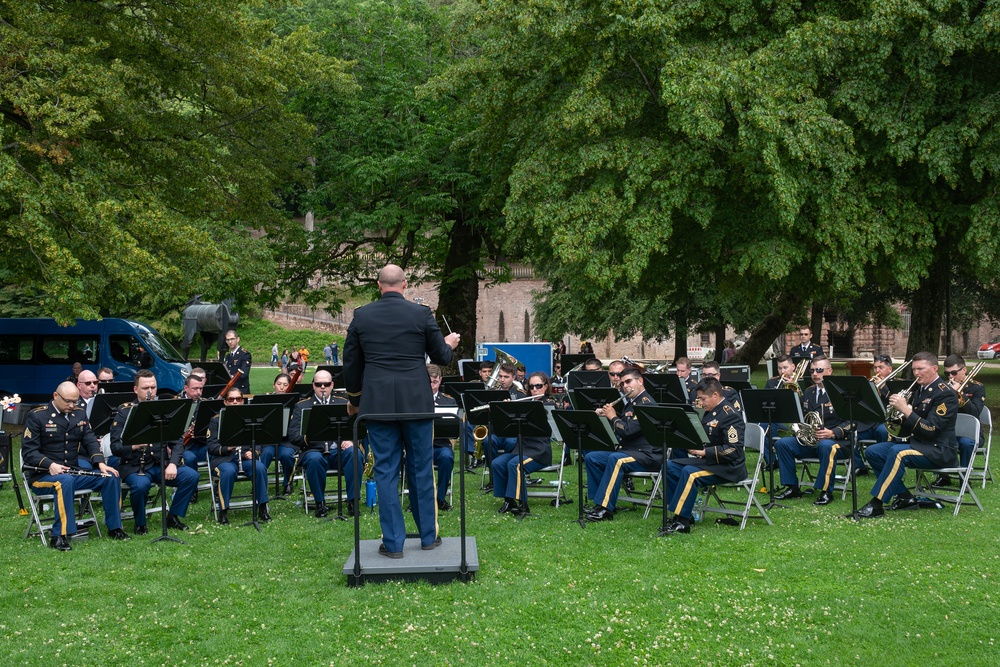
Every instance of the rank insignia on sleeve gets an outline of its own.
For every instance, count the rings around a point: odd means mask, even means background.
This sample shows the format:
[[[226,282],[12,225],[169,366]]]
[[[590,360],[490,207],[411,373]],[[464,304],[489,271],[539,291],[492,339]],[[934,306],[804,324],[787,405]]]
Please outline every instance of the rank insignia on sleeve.
[[[731,426],[727,432],[728,443],[733,444],[738,443],[738,433],[734,426]]]
[[[945,416],[947,413],[947,405],[943,403],[938,405],[935,411],[939,416]]]
[[[24,432],[23,433],[23,438],[31,438],[32,436],[32,432],[31,434],[30,428],[26,428]]]

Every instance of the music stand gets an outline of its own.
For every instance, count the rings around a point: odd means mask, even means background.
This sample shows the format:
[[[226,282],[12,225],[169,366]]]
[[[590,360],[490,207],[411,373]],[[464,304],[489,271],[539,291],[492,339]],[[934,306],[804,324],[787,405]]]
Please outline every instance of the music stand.
[[[866,376],[829,376],[824,379],[824,388],[837,415],[846,416],[850,423],[849,456],[851,474],[850,479],[852,494],[852,512],[845,516],[859,522],[856,481],[856,469],[853,463],[854,453],[858,445],[858,434],[857,421],[873,422],[880,423],[885,421],[885,409],[878,391]]]
[[[491,413],[489,409],[476,410],[474,409],[497,401],[510,400],[510,391],[478,389],[476,390],[469,390],[462,393],[460,402],[463,407],[465,420],[467,424],[487,426],[488,434],[492,434]],[[483,482],[480,489],[487,492],[492,485],[492,477],[490,477],[490,485],[485,484],[485,474],[491,474],[492,450],[487,440],[484,444],[484,453],[486,460]]]
[[[128,393],[132,396],[134,396],[133,388],[134,386],[133,382],[129,381],[101,381],[98,386],[99,392],[108,393]]]
[[[498,436],[508,438],[517,437],[517,456],[523,463],[523,437],[551,437],[551,429],[549,425],[547,412],[541,398],[531,401],[515,402],[511,401],[490,403],[490,409],[492,424]],[[524,488],[524,493],[519,506],[519,520],[530,514],[527,497],[526,474],[521,484]]]
[[[216,397],[220,397],[228,382],[228,380],[224,384],[204,384],[202,396]]]
[[[334,388],[343,388],[346,386],[344,378],[343,367],[342,365],[331,365],[325,364],[323,365],[319,365],[315,368],[315,372],[326,371],[331,374]]]
[[[151,542],[167,540],[181,543],[185,542],[167,534],[167,509],[165,489],[165,456],[167,443],[181,439],[188,428],[194,413],[194,399],[171,399],[169,400],[153,400],[138,402],[132,407],[126,420],[122,435],[123,445],[130,446],[149,443],[155,437],[155,443],[159,445],[159,456],[160,472],[159,491],[161,499],[161,521],[162,535]]]
[[[473,382],[446,380],[442,379],[442,383],[441,390],[454,398],[461,405],[459,397],[467,391],[481,391],[485,390],[485,385],[481,382]]]
[[[479,373],[482,363],[481,361],[466,361],[462,364],[461,371],[461,376],[464,381],[469,382],[474,382],[480,380],[480,373]]]
[[[242,468],[242,448],[248,445],[251,449],[251,476],[252,516],[251,521],[242,525],[255,527],[261,533],[258,517],[259,505],[256,490],[256,469],[258,462],[257,446],[275,445],[281,441],[284,418],[284,406],[276,403],[250,405],[241,405],[224,407],[219,414],[219,440],[230,447],[238,447],[237,474]]]
[[[197,362],[197,367],[204,370],[206,374],[206,383],[211,385],[220,384],[223,386],[228,383],[231,377],[223,362]]]
[[[666,484],[667,450],[672,449],[690,450],[695,449],[704,449],[710,442],[702,424],[698,413],[685,404],[668,406],[636,406],[635,413],[644,437],[653,445],[659,444],[662,454],[660,486],[663,494],[662,517],[661,527],[657,536],[661,537],[667,534],[668,500]]]
[[[913,382],[912,380],[900,379],[890,379],[887,384],[889,392],[889,395],[900,393],[905,391],[911,387]]]
[[[595,410],[600,407],[610,404],[620,399],[622,395],[617,389],[608,388],[579,388],[569,392],[570,402],[574,409],[579,410]]]
[[[690,402],[688,391],[684,380],[674,373],[666,373],[662,374],[643,374],[644,387],[658,405],[675,404],[686,404]]]
[[[335,446],[338,477],[338,514],[330,520],[347,520],[342,511],[344,467],[341,460],[340,451],[340,443],[350,438],[356,417],[347,415],[348,403],[340,404],[314,405],[310,408],[302,411],[302,433],[307,442],[334,442]],[[354,456],[358,456],[359,446],[355,440],[354,445]],[[325,498],[316,499],[316,503],[325,502]],[[329,454],[329,443],[324,454]]]
[[[578,522],[583,529],[587,526],[584,516],[583,482],[584,451],[616,451],[619,442],[613,432],[609,421],[592,410],[553,410],[551,414],[561,438],[572,449],[577,449],[578,485]]]
[[[464,378],[460,375],[442,375],[442,385],[453,382],[464,382]]]
[[[119,406],[135,398],[135,394],[131,392],[126,393],[107,393],[95,395],[90,417],[91,429],[99,439],[109,433]]]
[[[300,401],[300,396],[296,393],[281,393],[279,394],[260,394],[253,396],[250,400],[250,404],[275,403],[279,403],[285,408],[283,420],[282,438],[281,442],[284,442],[287,438],[287,431],[290,414],[296,403]],[[275,446],[275,490],[274,499],[286,499],[280,487],[280,476],[278,460],[278,447],[281,443],[280,442]]]
[[[748,381],[737,380],[733,380],[724,383],[723,382],[724,386],[728,386],[740,392],[746,390],[753,389],[752,383]]]
[[[572,390],[582,388],[611,388],[610,376],[604,370],[585,371],[581,370],[568,373],[567,378],[567,389]]]
[[[769,453],[769,480],[768,485],[769,501],[765,509],[787,506],[776,503],[774,497],[774,466],[776,455],[772,438],[768,432],[773,423],[804,423],[802,410],[800,393],[784,389],[752,389],[741,392],[742,405],[748,422],[769,424],[763,436]]]
[[[596,358],[596,354],[592,353],[581,353],[571,354],[567,353],[560,356],[560,362],[562,363],[562,367],[567,373],[578,366],[580,366],[589,359]]]

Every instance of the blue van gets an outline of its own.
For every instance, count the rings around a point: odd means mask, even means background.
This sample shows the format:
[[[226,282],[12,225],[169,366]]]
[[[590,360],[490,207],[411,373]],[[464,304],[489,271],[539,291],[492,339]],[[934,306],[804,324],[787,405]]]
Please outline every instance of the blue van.
[[[138,369],[148,368],[156,375],[159,395],[175,394],[181,391],[191,367],[177,350],[153,328],[135,321],[113,318],[92,321],[77,319],[75,325],[64,327],[52,319],[14,318],[0,318],[0,395],[19,394],[25,402],[43,402],[49,400],[57,385],[72,375],[72,365],[79,361],[86,370],[97,372],[100,367],[112,368],[116,381],[132,381]]]

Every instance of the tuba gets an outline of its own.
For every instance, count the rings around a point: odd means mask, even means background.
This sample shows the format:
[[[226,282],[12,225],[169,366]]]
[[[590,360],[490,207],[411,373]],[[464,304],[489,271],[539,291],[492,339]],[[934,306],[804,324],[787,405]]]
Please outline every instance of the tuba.
[[[492,390],[501,389],[498,378],[501,365],[506,364],[515,367],[520,363],[516,358],[504,352],[498,348],[494,348],[495,360],[494,369],[490,376],[485,383],[486,388]]]
[[[818,439],[817,432],[824,427],[823,421],[818,412],[811,411],[804,414],[804,423],[791,424],[791,430],[797,440],[801,445],[809,447],[816,447],[818,443]]]

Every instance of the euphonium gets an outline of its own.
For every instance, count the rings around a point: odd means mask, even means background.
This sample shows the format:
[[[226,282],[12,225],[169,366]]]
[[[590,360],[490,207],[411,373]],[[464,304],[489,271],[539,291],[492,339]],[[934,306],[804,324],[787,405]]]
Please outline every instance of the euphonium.
[[[485,425],[479,425],[474,428],[473,435],[475,444],[473,458],[478,461],[480,459],[484,456],[483,445],[489,434],[488,429]]]
[[[791,430],[797,440],[801,445],[809,447],[815,447],[818,443],[818,438],[817,434],[818,430],[824,428],[823,421],[818,412],[811,411],[804,414],[804,423],[791,424]]]
[[[493,371],[485,384],[486,388],[493,390],[501,388],[498,377],[500,372],[500,368],[502,364],[508,364],[515,368],[518,364],[518,360],[510,355],[497,348],[494,349],[495,359],[495,363]]]

